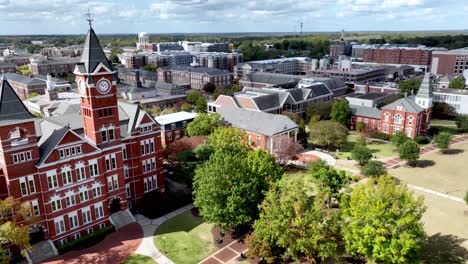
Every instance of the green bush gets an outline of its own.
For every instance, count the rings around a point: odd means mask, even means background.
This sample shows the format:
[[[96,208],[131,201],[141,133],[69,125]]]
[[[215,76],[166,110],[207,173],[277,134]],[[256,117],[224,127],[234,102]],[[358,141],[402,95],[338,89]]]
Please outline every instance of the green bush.
[[[364,176],[369,177],[378,177],[387,174],[387,171],[385,167],[383,162],[375,160],[370,160],[363,168],[362,166],[361,172]]]
[[[90,240],[99,241],[100,241],[109,234],[115,231],[115,227],[111,225],[112,226],[105,227],[101,229],[89,234],[74,240],[60,246],[58,248],[59,253],[62,254],[71,250],[72,250],[77,247],[82,247],[86,245],[87,245]]]
[[[400,132],[396,132],[393,136],[392,134],[391,139],[392,144],[398,147],[408,141],[411,140],[408,136],[406,136],[403,132],[399,131]]]
[[[430,136],[434,136],[438,134],[439,132],[439,128],[435,127],[430,127],[428,131],[428,133]]]
[[[185,162],[194,161],[196,159],[195,155],[192,150],[188,150],[181,153],[177,156],[177,160],[181,162]]]
[[[414,139],[415,142],[419,144],[428,144],[429,142],[429,141],[426,137],[422,136],[416,136]]]
[[[372,138],[384,140],[389,141],[391,139],[391,135],[381,132],[376,132],[371,135]]]

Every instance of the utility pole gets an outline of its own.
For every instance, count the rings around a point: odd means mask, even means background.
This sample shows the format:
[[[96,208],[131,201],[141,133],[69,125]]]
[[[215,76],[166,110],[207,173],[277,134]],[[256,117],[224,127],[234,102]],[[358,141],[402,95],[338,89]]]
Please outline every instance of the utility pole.
[[[300,22],[300,35],[302,38],[303,34],[303,22]]]

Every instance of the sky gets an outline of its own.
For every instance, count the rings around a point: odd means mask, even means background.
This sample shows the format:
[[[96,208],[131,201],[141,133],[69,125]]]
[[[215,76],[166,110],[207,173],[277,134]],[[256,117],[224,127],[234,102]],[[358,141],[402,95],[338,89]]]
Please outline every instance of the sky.
[[[87,31],[86,13],[89,7],[94,19],[93,26],[96,32],[101,34],[146,32],[153,33],[253,32],[288,32],[299,31],[301,22],[303,22],[303,32],[332,31],[379,31],[390,30],[395,31],[426,30],[457,30],[468,29],[468,0],[133,0],[108,0],[94,1],[72,0],[0,0],[0,35],[13,34],[81,34]]]

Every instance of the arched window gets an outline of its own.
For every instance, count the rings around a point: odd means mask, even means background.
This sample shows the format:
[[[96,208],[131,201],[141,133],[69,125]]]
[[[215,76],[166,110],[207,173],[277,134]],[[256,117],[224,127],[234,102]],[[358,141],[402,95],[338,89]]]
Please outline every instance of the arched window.
[[[27,130],[23,128],[21,128],[17,127],[10,131],[9,136],[8,136],[12,146],[16,146],[26,144],[28,143],[28,138],[29,134]]]
[[[86,165],[82,162],[78,162],[75,166],[75,170],[77,178],[77,182],[78,181],[86,179],[85,166]]]
[[[402,119],[403,119],[401,115],[399,114],[398,114],[394,116],[394,123],[400,124],[402,123]]]

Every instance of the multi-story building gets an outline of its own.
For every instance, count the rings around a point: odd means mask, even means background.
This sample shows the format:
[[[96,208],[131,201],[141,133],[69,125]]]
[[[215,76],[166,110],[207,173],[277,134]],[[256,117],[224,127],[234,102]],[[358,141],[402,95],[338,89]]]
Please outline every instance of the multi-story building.
[[[164,115],[159,116],[155,117],[156,122],[160,125],[161,129],[161,135],[162,143],[163,147],[164,147],[173,142],[183,137],[184,137],[185,131],[187,126],[197,115],[196,113],[192,113],[181,111],[175,113]]]
[[[301,75],[305,75],[310,74],[312,67],[312,61],[310,58],[302,57],[293,57],[289,58],[285,58],[266,60],[252,61],[248,62],[240,63],[234,67],[235,78],[240,78],[246,74],[257,72],[266,72],[286,74]]]
[[[0,63],[0,73],[15,73],[16,71],[16,65],[11,63]]]
[[[465,115],[468,114],[468,89],[460,89],[440,88],[435,88],[433,92],[435,97],[433,97],[434,103],[445,103],[451,106],[456,113]]]
[[[193,89],[202,89],[205,84],[210,83],[214,84],[218,88],[227,88],[232,85],[233,77],[231,72],[224,70],[217,69],[204,67],[197,67],[174,66],[170,67],[158,68],[158,80],[164,82],[171,83],[183,86],[187,86]]]
[[[0,57],[0,63],[13,64],[17,66],[21,66],[26,65],[30,63],[30,60],[28,56],[14,55],[6,55]]]
[[[117,70],[118,78],[120,82],[124,84],[136,86],[137,84],[137,79],[141,81],[142,85],[146,86],[148,83],[157,81],[157,72],[150,71],[144,70],[138,70],[128,69],[124,67],[118,67]]]
[[[269,89],[263,88],[257,88],[245,87],[242,92],[235,93],[233,96],[221,95],[213,102],[208,102],[208,112],[218,112],[218,109],[223,107],[228,106],[275,114],[280,114],[284,112],[291,112],[300,114],[304,113],[308,105],[321,102],[331,101],[333,98],[333,94],[324,83],[312,83],[300,88],[273,88]]]
[[[464,70],[468,70],[468,48],[463,48],[459,49],[444,51],[434,51],[432,54],[431,73],[439,75],[448,75],[450,76],[455,74],[461,76]]]
[[[228,52],[229,50],[229,43],[225,42],[226,43],[205,43],[201,42],[185,41],[179,41],[179,45],[181,45],[185,51],[192,52]]]
[[[192,55],[194,58],[193,62],[199,65],[199,66],[213,68],[222,69],[226,70],[233,71],[234,67],[243,60],[243,54],[235,52],[230,53],[218,52],[193,52]]]
[[[331,42],[329,51],[330,55],[330,58],[335,59],[342,55],[345,55],[345,51],[346,45],[344,42],[340,42],[336,43],[332,43]]]
[[[361,68],[351,68],[347,70],[337,69],[328,69],[322,70],[318,69],[312,71],[312,75],[315,76],[333,78],[339,79],[348,84],[372,82],[377,82],[385,80],[386,76],[386,69],[382,67],[363,67]]]
[[[150,43],[149,36],[149,34],[145,32],[140,32],[138,35],[138,41],[136,44],[138,50],[147,51],[156,51],[157,48],[155,43]]]
[[[73,57],[51,57],[37,56],[31,58],[30,62],[30,66],[32,71],[34,75],[51,75],[55,77],[60,76],[64,76],[72,73],[76,65],[80,59]]]
[[[77,57],[81,56],[82,48],[82,46],[76,45],[72,45],[74,46],[62,47],[64,48],[50,47],[44,48],[40,50],[40,54],[47,57]]]
[[[179,43],[175,42],[164,42],[162,43],[158,43],[156,44],[157,48],[157,51],[161,52],[164,51],[182,51],[185,49]]]
[[[119,58],[122,64],[127,68],[139,69],[140,68],[147,64],[147,58],[145,54],[137,54],[130,52],[125,52],[121,54],[120,53]]]
[[[157,67],[178,66],[176,65],[188,66],[192,63],[193,59],[193,55],[189,52],[181,51],[159,51],[161,52],[156,52],[144,54],[146,56],[146,60],[147,64],[155,65]]]
[[[402,132],[411,138],[421,135],[427,135],[430,125],[430,121],[433,103],[432,105],[433,96],[431,80],[431,76],[427,72],[417,94],[413,97],[404,97],[380,108],[357,105],[350,105],[353,114],[352,115],[350,129],[356,129],[356,124],[360,122],[364,122],[366,131],[376,131],[392,135],[398,132]]]
[[[12,196],[22,202],[30,203],[33,211],[33,217],[29,222],[33,232],[58,244],[62,244],[110,225],[109,215],[129,207],[138,206],[144,194],[153,190],[164,190],[162,163],[160,158],[161,142],[160,130],[154,119],[137,105],[117,102],[115,72],[111,64],[106,58],[93,29],[90,28],[85,42],[82,56],[74,71],[81,98],[79,111],[42,120],[37,119],[27,110],[6,79],[1,79],[0,108],[0,188],[2,198]]]
[[[47,86],[46,81],[36,78],[32,78],[20,74],[12,73],[7,73],[3,75],[8,81],[9,85],[13,88],[16,94],[23,100],[29,97],[30,94],[35,93],[40,95],[44,94]]]

